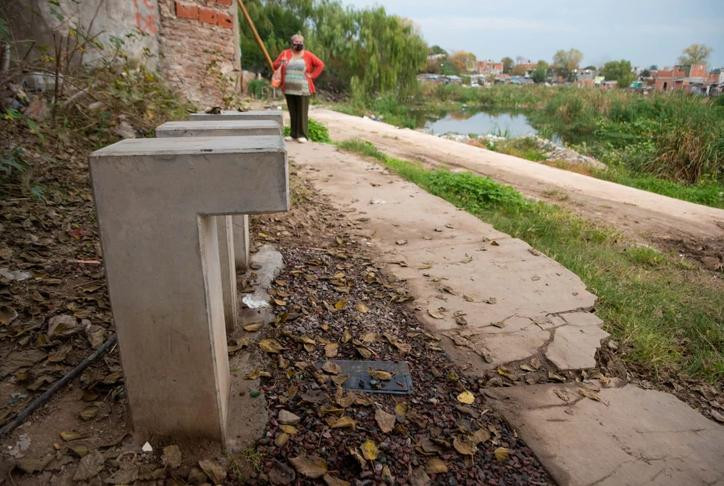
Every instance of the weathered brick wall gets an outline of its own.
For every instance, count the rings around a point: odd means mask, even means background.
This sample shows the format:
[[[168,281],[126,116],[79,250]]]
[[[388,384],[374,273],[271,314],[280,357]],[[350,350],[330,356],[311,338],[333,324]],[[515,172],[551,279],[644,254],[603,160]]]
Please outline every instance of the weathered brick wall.
[[[158,0],[160,21],[159,37],[160,71],[167,80],[182,90],[192,100],[204,106],[215,106],[226,105],[225,100],[240,91],[240,56],[238,15],[236,2],[232,0]]]

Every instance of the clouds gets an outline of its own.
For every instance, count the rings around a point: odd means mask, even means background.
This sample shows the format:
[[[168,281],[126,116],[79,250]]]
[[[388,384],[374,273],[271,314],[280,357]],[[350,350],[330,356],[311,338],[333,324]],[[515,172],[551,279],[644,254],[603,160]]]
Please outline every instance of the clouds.
[[[388,12],[411,18],[420,28],[427,41],[451,50],[465,49],[474,52],[479,58],[497,58],[520,55],[534,59],[550,59],[556,50],[574,47],[584,51],[586,63],[598,63],[603,60],[628,58],[636,65],[669,65],[675,62],[682,49],[693,43],[703,43],[713,47],[712,64],[724,66],[724,0],[608,0],[604,2],[592,2],[575,0],[394,0],[383,2],[375,0],[342,0],[344,4],[366,7],[383,4]]]

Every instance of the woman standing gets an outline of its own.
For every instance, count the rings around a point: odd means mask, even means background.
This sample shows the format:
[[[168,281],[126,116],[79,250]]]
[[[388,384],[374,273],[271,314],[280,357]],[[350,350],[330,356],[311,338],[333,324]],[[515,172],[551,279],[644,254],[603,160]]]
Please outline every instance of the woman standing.
[[[314,82],[324,70],[324,63],[312,53],[304,50],[304,37],[298,34],[291,37],[291,49],[285,49],[273,63],[274,70],[282,68],[282,77],[281,88],[285,95],[291,120],[291,137],[286,140],[293,139],[305,144],[308,140],[308,113],[310,96],[316,93]]]

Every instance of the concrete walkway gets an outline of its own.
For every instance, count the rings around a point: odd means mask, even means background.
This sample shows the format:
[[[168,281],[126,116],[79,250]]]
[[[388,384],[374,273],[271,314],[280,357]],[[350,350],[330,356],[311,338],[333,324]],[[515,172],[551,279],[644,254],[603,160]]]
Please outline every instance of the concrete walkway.
[[[469,214],[391,174],[377,164],[322,144],[289,144],[289,156],[318,190],[330,196],[332,201],[366,227],[358,236],[378,248],[391,273],[407,281],[415,298],[416,314],[429,330],[442,338],[445,351],[470,374],[476,374],[511,362],[546,358],[560,369],[582,369],[595,367],[595,352],[606,335],[601,322],[591,311],[596,299],[575,275],[522,241],[499,232]],[[724,443],[724,428],[706,419],[672,396],[647,392],[632,386],[594,391],[577,385],[546,385],[490,389],[490,395],[560,484],[681,484],[680,478],[687,477],[689,484],[711,484],[724,478]]]
[[[373,143],[381,150],[404,159],[420,161],[430,165],[463,169],[482,174],[511,185],[527,195],[565,206],[590,218],[611,224],[632,236],[642,239],[664,240],[691,239],[707,242],[724,240],[724,210],[699,205],[552,167],[408,129],[400,129],[388,124],[324,109],[316,108],[311,116],[327,125],[334,140],[363,139]]]

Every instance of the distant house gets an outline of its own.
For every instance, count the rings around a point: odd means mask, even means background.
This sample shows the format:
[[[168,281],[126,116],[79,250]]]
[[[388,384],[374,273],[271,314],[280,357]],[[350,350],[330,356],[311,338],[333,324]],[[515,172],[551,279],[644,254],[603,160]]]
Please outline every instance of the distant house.
[[[490,60],[485,61],[478,61],[477,66],[477,73],[485,76],[492,75],[499,75],[503,73],[504,68],[502,62],[497,62]]]
[[[675,66],[674,68],[659,70],[653,73],[654,81],[654,87],[657,92],[682,91],[699,94],[708,94],[711,84],[712,76],[707,70],[707,66],[703,64],[698,65],[684,66]]]

